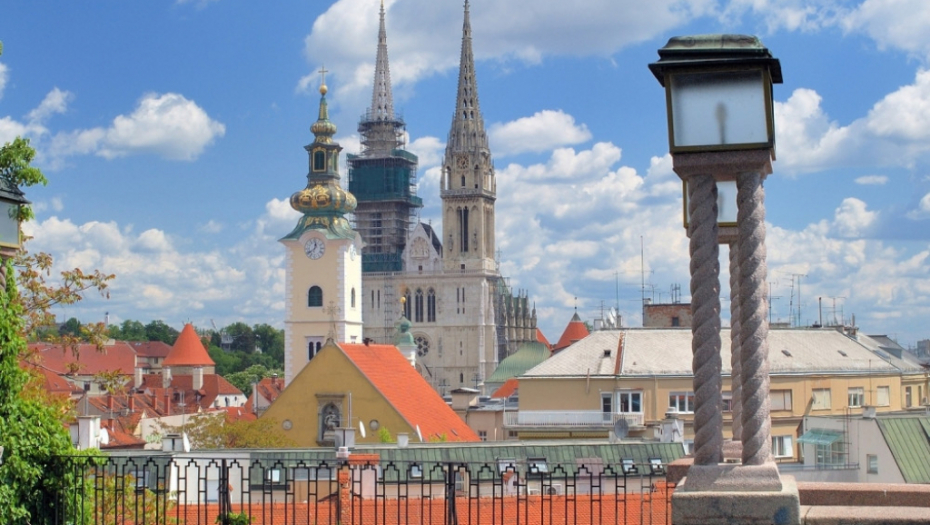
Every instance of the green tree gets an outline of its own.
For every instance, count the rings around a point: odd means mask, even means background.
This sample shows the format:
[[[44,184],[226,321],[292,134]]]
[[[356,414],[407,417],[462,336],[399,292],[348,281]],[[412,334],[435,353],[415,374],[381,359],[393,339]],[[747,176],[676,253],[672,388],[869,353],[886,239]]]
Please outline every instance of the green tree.
[[[114,325],[110,327],[110,337],[116,340],[127,341],[138,341],[140,342],[147,341],[146,328],[142,323],[136,320],[126,319],[119,325]]]
[[[11,261],[4,262],[6,285],[0,292],[0,446],[4,447],[3,465],[0,469],[0,524],[26,524],[32,519],[37,521],[49,511],[43,498],[48,492],[61,489],[63,478],[48,474],[57,471],[53,463],[55,456],[68,454],[73,451],[69,434],[62,424],[60,403],[51,402],[39,388],[29,388],[29,374],[19,367],[19,358],[26,350],[22,304],[19,299]]]
[[[74,337],[80,336],[81,332],[82,325],[78,319],[71,317],[59,328],[59,335],[65,336],[67,335],[76,336]]]
[[[250,366],[244,370],[230,374],[225,377],[229,382],[241,390],[247,396],[251,396],[252,390],[252,383],[261,381],[262,379],[271,377],[276,373],[279,377],[283,376],[283,370],[279,369],[270,369],[262,365],[259,364]]]
[[[215,364],[215,370],[216,374],[226,377],[231,374],[243,370],[241,355],[243,354],[226,352],[218,347],[211,344],[208,349],[208,353]]]
[[[145,337],[147,341],[160,341],[170,345],[173,345],[179,334],[179,331],[168,325],[161,320],[155,320],[144,326]]]
[[[279,422],[273,419],[265,418],[250,421],[241,419],[233,421],[229,419],[225,411],[211,412],[190,417],[185,424],[177,426],[163,424],[159,425],[162,434],[171,433],[186,433],[189,437],[192,449],[255,448],[285,448],[294,447],[295,443],[284,435]]]
[[[281,329],[277,329],[267,324],[256,324],[253,328],[257,346],[262,349],[262,355],[268,356],[282,367],[284,363],[284,331]]]
[[[225,327],[226,334],[232,338],[230,349],[234,351],[238,351],[249,354],[253,353],[255,348],[255,336],[251,328],[243,322],[237,322]]]

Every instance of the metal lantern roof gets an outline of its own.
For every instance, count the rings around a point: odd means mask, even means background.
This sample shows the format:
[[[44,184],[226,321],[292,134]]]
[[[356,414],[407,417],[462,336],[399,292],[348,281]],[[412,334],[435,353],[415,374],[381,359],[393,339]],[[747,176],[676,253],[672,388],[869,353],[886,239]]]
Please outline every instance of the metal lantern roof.
[[[779,60],[773,56],[757,37],[749,35],[725,34],[709,34],[705,35],[678,36],[670,38],[667,44],[658,51],[660,57],[659,61],[649,64],[650,69],[661,85],[665,86],[665,73],[671,70],[683,69],[744,66],[742,65],[761,65],[768,68],[773,83],[783,83],[782,74]]]

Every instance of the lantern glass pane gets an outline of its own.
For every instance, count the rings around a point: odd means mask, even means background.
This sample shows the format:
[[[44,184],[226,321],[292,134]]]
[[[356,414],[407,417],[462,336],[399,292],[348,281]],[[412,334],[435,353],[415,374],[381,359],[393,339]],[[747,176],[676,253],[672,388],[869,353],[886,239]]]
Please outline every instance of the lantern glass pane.
[[[718,216],[717,223],[721,226],[735,226],[737,223],[738,213],[737,196],[738,188],[735,180],[717,181],[718,198],[717,196]],[[684,183],[684,204],[685,224],[686,228],[690,224],[689,205],[689,195],[687,183]]]
[[[17,219],[17,214],[18,206],[13,203],[0,201],[0,245],[11,247],[19,247],[19,225]]]
[[[718,146],[765,143],[769,141],[766,114],[766,91],[762,70],[747,71],[711,72],[676,74],[671,77],[671,106],[673,125],[674,147]]]

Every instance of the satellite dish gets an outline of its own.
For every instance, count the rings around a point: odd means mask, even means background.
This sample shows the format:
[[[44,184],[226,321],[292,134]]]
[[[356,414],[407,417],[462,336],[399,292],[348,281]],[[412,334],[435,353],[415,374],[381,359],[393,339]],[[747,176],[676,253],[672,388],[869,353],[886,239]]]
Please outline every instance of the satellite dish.
[[[109,443],[109,434],[107,430],[108,429],[102,428],[100,429],[99,440],[101,445],[108,445]]]
[[[423,438],[419,425],[416,425],[416,430],[418,438],[420,442],[423,442]]]
[[[363,439],[366,438],[366,431],[364,422],[361,420],[359,420],[359,426],[360,434]]]
[[[627,437],[629,430],[629,425],[625,418],[620,418],[615,422],[614,427],[614,433],[618,440]]]

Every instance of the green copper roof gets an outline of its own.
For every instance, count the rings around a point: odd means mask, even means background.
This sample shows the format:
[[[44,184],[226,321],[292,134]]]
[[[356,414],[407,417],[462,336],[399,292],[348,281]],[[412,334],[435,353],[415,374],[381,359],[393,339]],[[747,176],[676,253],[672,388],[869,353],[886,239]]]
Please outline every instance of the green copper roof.
[[[486,381],[489,383],[502,383],[511,378],[517,377],[544,361],[549,357],[550,353],[548,349],[545,345],[539,342],[528,342],[522,344],[514,354],[504,359],[493,373]]]
[[[881,418],[877,420],[880,429],[899,468],[906,483],[930,483],[930,417],[898,417],[894,418]]]

